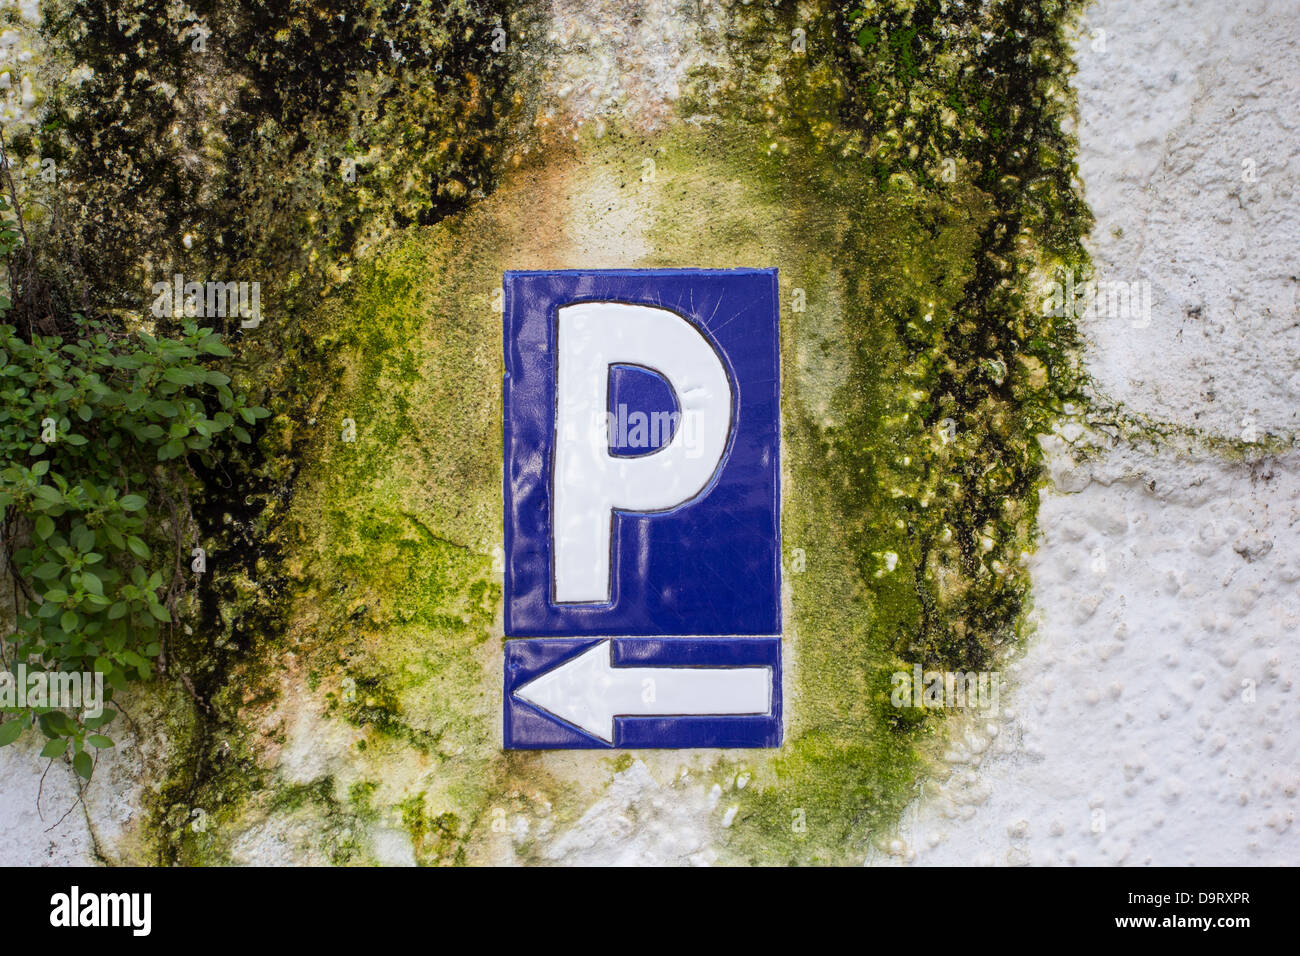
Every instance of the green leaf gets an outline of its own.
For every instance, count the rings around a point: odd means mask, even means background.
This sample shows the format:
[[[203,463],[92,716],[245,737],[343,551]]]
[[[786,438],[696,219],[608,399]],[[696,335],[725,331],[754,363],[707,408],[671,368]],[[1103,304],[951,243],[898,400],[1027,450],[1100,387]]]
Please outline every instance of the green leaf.
[[[119,500],[119,504],[123,510],[130,512],[137,511],[145,507],[147,503],[146,499],[139,495],[129,494],[124,496]]]
[[[114,747],[114,742],[106,736],[98,734],[88,736],[87,741],[90,745],[99,749],[110,748]]]
[[[37,536],[43,540],[47,539],[53,534],[55,527],[53,520],[47,515],[42,514],[38,516],[34,524],[34,528]]]
[[[87,753],[83,752],[78,754],[74,757],[73,764],[76,773],[84,779],[90,780],[93,769],[93,761]]]
[[[0,747],[6,746],[14,742],[20,735],[24,727],[24,721],[20,719],[11,719],[0,724]]]
[[[77,730],[76,725],[68,715],[61,711],[53,710],[39,716],[38,722],[43,732],[48,736],[52,737],[74,735]]]
[[[173,367],[166,370],[163,376],[164,380],[179,385],[193,385],[197,380],[195,372],[192,370]]]
[[[163,607],[159,604],[155,603],[150,603],[149,608],[150,612],[154,618],[163,623],[170,623],[172,619],[170,613]]]
[[[105,725],[110,722],[116,715],[115,711],[106,707],[98,717],[88,717],[84,719],[83,723],[87,730],[94,730]]]
[[[60,757],[66,752],[68,745],[68,738],[61,737],[49,741],[44,747],[41,752],[41,757],[52,758]]]
[[[233,352],[227,347],[221,343],[220,336],[214,334],[206,336],[198,343],[198,348],[206,354],[224,357],[228,357],[233,356]]]
[[[181,441],[177,439],[171,439],[165,443],[159,452],[160,460],[166,460],[181,456],[185,451],[185,444]]]
[[[63,496],[57,489],[50,485],[40,485],[33,492],[34,498],[48,505],[58,504],[62,502]]]

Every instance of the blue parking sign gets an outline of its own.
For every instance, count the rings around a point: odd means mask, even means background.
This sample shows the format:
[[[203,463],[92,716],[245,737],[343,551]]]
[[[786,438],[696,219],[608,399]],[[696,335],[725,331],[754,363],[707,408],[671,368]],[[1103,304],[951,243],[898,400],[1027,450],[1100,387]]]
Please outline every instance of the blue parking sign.
[[[585,270],[505,273],[504,491],[505,511],[505,741],[507,748],[776,746],[780,739],[780,711],[779,354],[776,270]]]

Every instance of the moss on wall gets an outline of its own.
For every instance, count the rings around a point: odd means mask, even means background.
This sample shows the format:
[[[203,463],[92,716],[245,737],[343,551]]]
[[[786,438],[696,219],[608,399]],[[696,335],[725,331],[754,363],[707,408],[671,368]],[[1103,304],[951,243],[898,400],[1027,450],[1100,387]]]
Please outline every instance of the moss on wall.
[[[922,0],[912,3],[734,5],[717,43],[721,63],[688,76],[672,122],[650,131],[629,121],[529,132],[535,77],[561,52],[533,33],[544,12],[464,3],[406,13],[396,4],[195,5],[189,25],[151,18],[100,23],[80,4],[60,4],[46,29],[94,72],[90,85],[62,91],[45,137],[66,152],[79,239],[118,242],[93,274],[137,311],[149,271],[263,269],[268,322],[244,338],[243,379],[264,385],[275,416],[254,458],[215,476],[205,515],[215,569],[186,658],[202,703],[174,727],[178,746],[153,808],[160,861],[244,860],[274,833],[298,856],[342,863],[382,860],[376,832],[401,832],[416,862],[547,861],[550,837],[574,825],[629,761],[597,753],[503,753],[500,749],[500,320],[493,298],[508,267],[778,266],[782,282],[788,736],[780,752],[637,754],[664,781],[686,766],[706,785],[749,774],[728,829],[706,820],[725,861],[838,862],[859,859],[889,833],[944,729],[943,714],[889,707],[889,674],[918,662],[929,668],[996,669],[999,654],[1017,641],[1028,584],[1019,556],[1032,546],[1040,463],[1035,437],[1078,391],[1073,328],[1036,308],[1034,279],[1060,265],[1081,265],[1086,213],[1074,189],[1064,33],[1076,4],[1003,0],[970,11]],[[219,37],[194,67],[174,45],[201,18]],[[92,168],[105,149],[144,178],[117,184]],[[522,38],[501,58],[489,49],[495,23]],[[117,202],[123,223],[99,223],[93,214]],[[356,160],[357,182],[337,176],[336,164]]]

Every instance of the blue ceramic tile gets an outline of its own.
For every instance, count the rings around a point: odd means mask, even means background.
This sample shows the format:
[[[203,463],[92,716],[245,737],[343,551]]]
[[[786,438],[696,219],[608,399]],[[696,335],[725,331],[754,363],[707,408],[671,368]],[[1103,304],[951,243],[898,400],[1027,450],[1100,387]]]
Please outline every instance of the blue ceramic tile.
[[[778,502],[779,446],[779,364],[775,270],[674,271],[609,271],[507,272],[505,278],[505,627],[507,636],[642,635],[773,635],[781,633]],[[666,514],[617,514],[614,531],[612,603],[592,606],[559,605],[552,600],[551,490],[555,409],[555,326],[558,307],[587,300],[651,304],[675,311],[695,324],[716,347],[731,377],[735,398],[732,442],[711,489],[701,500]]]
[[[779,341],[776,271],[747,269],[508,272],[505,277],[504,487],[505,515],[506,746],[511,748],[688,747],[776,747],[780,739]],[[711,472],[695,466],[699,492],[655,509],[633,510],[613,504],[589,513],[606,519],[578,523],[604,546],[574,551],[574,538],[552,528],[561,445],[556,432],[574,422],[559,412],[560,310],[566,308],[570,370],[600,402],[599,451],[581,452],[602,458],[579,479],[616,496],[620,464],[671,452],[665,447],[680,431],[679,444],[692,441],[690,409],[726,419],[725,431],[701,429]],[[607,363],[572,331],[575,312],[591,315],[594,340],[616,327],[624,314],[595,303],[647,307],[641,312],[669,313],[670,329],[648,320],[639,342],[667,368],[692,351],[701,377],[675,372],[689,394],[677,395],[670,373],[632,350]],[[568,548],[563,567],[604,583],[579,599],[561,601],[556,552]],[[569,515],[580,497],[567,482]]]
[[[780,746],[782,726],[782,704],[780,674],[781,638],[730,638],[517,639],[506,642],[504,737],[508,749],[755,748]],[[635,671],[631,689],[644,695],[648,676],[667,669],[669,678],[682,671],[761,671],[765,683],[770,680],[766,699],[755,705],[766,708],[766,713],[701,715],[671,714],[636,716],[616,715],[617,702],[612,702],[606,713],[571,711],[560,716],[520,696],[535,679],[586,654],[608,654],[611,671]],[[649,710],[653,703],[637,705]]]

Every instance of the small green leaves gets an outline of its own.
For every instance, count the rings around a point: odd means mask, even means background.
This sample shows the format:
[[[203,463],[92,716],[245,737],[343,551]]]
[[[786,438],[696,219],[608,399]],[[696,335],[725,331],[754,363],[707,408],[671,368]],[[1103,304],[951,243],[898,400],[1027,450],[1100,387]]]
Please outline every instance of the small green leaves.
[[[179,457],[183,454],[185,447],[184,443],[177,439],[171,439],[158,449],[157,458],[160,461],[164,461]]]
[[[41,484],[33,491],[33,506],[39,510],[48,510],[61,503],[63,497],[58,489],[49,485]]]
[[[151,679],[162,647],[163,626],[174,624],[175,568],[188,566],[188,545],[178,556],[174,530],[175,507],[155,507],[162,502],[186,502],[193,459],[212,467],[223,446],[253,439],[236,421],[252,425],[269,414],[232,389],[229,372],[212,367],[213,361],[233,355],[213,330],[188,324],[178,339],[131,332],[73,315],[74,332],[60,336],[23,336],[11,325],[0,324],[0,523],[17,532],[8,569],[15,592],[35,596],[23,604],[6,639],[8,652],[37,669],[103,680],[107,699],[133,681]],[[76,773],[89,779],[94,762],[84,749],[112,747],[111,738],[95,732],[115,716],[110,708],[95,718],[68,716],[53,699],[48,705],[11,708],[0,722],[0,745],[11,743],[34,724],[49,741],[42,752],[48,758],[71,756]]]
[[[74,530],[71,536],[72,544],[80,551],[84,553],[88,553],[94,548],[95,542],[95,536],[93,531],[83,525],[81,525]]]
[[[84,727],[88,730],[95,730],[111,721],[116,716],[116,712],[110,708],[106,708],[98,717],[87,717],[83,722]]]
[[[65,713],[58,710],[53,710],[42,714],[36,719],[43,733],[51,739],[62,736],[74,736],[77,731],[77,724]]]
[[[205,335],[197,344],[197,348],[205,354],[222,357],[229,357],[234,354],[221,342],[220,336],[214,334]]]

